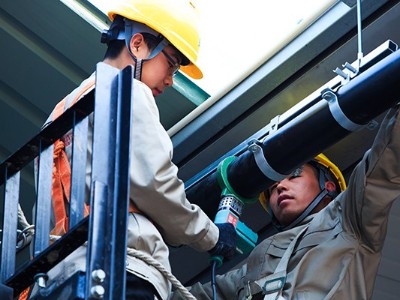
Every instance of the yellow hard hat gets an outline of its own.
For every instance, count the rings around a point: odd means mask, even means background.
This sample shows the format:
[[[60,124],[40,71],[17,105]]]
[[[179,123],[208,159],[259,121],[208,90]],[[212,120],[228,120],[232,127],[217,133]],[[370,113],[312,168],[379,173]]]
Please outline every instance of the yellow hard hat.
[[[330,160],[323,154],[321,153],[314,158],[317,162],[327,168],[330,172],[330,174],[334,176],[338,183],[340,188],[340,191],[343,192],[346,188],[346,182],[342,173],[338,167]]]
[[[181,66],[180,70],[189,76],[195,79],[199,79],[203,77],[202,72],[196,64],[199,49],[200,39],[198,27],[198,12],[192,1],[186,0],[133,0],[117,1],[113,0],[109,5],[108,16],[112,22],[116,14],[131,20],[144,24],[162,35],[189,60],[189,64]]]
[[[323,154],[322,153],[318,155],[310,162],[315,162],[321,165],[326,168],[329,172],[336,180],[339,185],[339,188],[342,193],[346,188],[346,182],[342,173],[336,165]],[[259,200],[261,204],[266,211],[270,213],[272,213],[269,207],[268,202],[269,199],[268,190],[267,190],[260,193]]]

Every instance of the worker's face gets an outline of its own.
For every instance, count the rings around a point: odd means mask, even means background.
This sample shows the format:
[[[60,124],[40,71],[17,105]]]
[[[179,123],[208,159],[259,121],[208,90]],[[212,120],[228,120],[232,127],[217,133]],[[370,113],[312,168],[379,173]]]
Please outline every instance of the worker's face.
[[[167,47],[152,59],[144,62],[142,72],[142,77],[141,81],[147,85],[152,91],[154,98],[162,93],[163,93],[165,88],[172,86],[173,82],[173,76],[177,66],[179,66],[180,62],[179,57],[176,50],[171,46],[167,46]]]
[[[270,189],[270,194],[269,203],[274,215],[281,225],[287,226],[297,218],[307,207],[318,194],[319,194],[320,190],[319,184],[317,178],[316,170],[306,163],[301,171],[295,172],[290,176],[281,181],[274,184]]]
[[[159,95],[164,92],[165,88],[173,85],[173,76],[181,62],[180,56],[175,48],[169,45],[164,48],[161,52],[157,54],[154,58],[144,61],[142,65],[142,70],[141,81],[150,88],[154,97]],[[135,34],[131,40],[131,50],[134,56],[138,59],[147,59],[151,53],[141,34]],[[134,64],[133,57],[132,59]]]

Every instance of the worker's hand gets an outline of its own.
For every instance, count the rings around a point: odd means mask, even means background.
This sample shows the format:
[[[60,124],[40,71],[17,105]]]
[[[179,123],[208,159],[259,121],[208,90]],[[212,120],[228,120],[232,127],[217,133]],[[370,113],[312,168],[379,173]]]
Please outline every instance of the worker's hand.
[[[237,236],[235,228],[231,223],[224,223],[218,224],[218,223],[214,224],[219,228],[219,236],[218,240],[216,244],[212,249],[208,251],[211,256],[221,256],[224,258],[228,259],[232,258],[235,254],[237,241]]]

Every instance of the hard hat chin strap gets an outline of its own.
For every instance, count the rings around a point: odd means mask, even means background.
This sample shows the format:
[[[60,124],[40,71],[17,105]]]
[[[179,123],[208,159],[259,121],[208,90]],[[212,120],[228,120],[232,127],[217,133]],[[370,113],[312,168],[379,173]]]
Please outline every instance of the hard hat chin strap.
[[[328,190],[324,188],[314,199],[309,205],[300,215],[300,216],[295,219],[292,223],[287,226],[278,225],[281,227],[277,229],[281,231],[282,231],[290,229],[296,226],[305,219],[326,196],[330,194]]]
[[[288,230],[296,226],[304,220],[319,204],[326,196],[330,196],[333,200],[337,196],[337,192],[334,190],[330,192],[326,189],[325,184],[327,180],[331,180],[326,174],[322,168],[317,164],[310,164],[318,171],[318,181],[321,191],[308,206],[293,222],[286,226],[282,226],[274,216],[272,218],[274,226],[280,231]]]
[[[325,189],[325,184],[327,181],[331,181],[335,183],[335,187],[338,188],[339,184],[338,181],[336,184],[335,181],[327,169],[319,164],[310,164],[317,170],[318,174],[318,179],[320,187],[321,190]],[[332,198],[332,199],[336,197],[338,194],[338,192],[336,190],[336,189],[329,192],[328,193]]]
[[[120,32],[117,39],[122,39],[122,36],[125,40],[126,46],[132,58],[135,62],[134,73],[134,79],[141,80],[143,62],[144,62],[153,58],[157,55],[169,44],[167,40],[160,34],[147,26],[141,23],[135,22],[128,19],[124,19],[125,23],[125,32]],[[157,46],[153,49],[148,57],[144,59],[138,59],[132,52],[130,46],[130,40],[135,33],[148,33],[154,35],[158,40]]]
[[[142,59],[138,59],[129,51],[135,62],[134,71],[134,78],[140,81],[141,81],[142,69],[143,60]]]

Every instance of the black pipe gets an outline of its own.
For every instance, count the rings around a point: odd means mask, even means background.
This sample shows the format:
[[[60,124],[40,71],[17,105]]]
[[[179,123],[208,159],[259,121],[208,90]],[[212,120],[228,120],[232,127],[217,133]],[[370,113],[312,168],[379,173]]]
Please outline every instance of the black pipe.
[[[281,174],[290,174],[291,171],[353,132],[343,128],[336,120],[329,109],[328,101],[321,97],[321,101],[304,112],[267,137],[260,145],[263,150],[265,158],[272,169]],[[339,105],[346,117],[356,124],[364,125],[398,102],[400,94],[400,51],[396,51],[366,70],[335,91]],[[265,176],[260,170],[255,161],[253,153],[248,150],[240,155],[229,165],[227,173],[228,179],[232,187],[237,194],[245,198],[253,198],[272,184],[274,180]],[[215,216],[222,191],[218,183],[215,171],[186,190],[188,198],[191,202],[200,206],[211,219]]]

